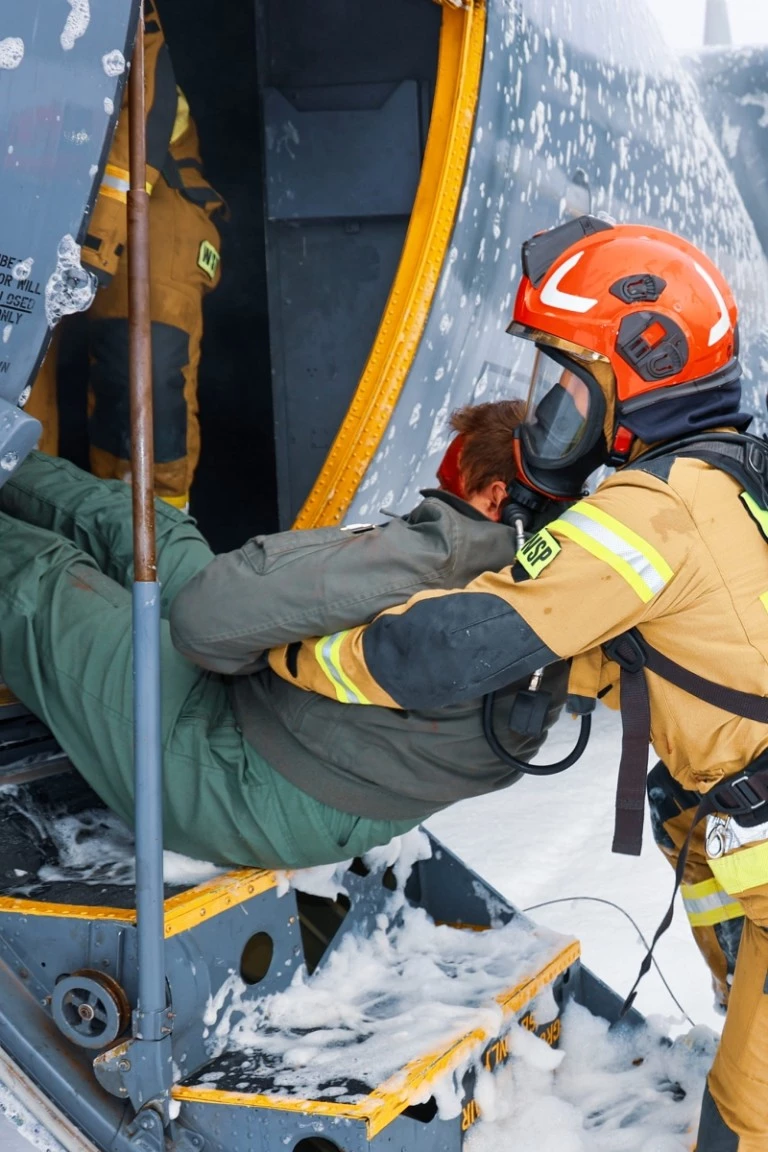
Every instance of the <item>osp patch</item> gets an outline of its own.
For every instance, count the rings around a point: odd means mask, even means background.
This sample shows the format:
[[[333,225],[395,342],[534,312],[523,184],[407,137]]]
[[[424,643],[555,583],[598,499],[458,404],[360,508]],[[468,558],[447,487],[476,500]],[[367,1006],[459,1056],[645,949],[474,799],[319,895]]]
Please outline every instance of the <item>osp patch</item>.
[[[516,554],[516,559],[532,579],[537,578],[546,566],[550,564],[561,551],[561,546],[546,528],[543,528],[527,541]]]

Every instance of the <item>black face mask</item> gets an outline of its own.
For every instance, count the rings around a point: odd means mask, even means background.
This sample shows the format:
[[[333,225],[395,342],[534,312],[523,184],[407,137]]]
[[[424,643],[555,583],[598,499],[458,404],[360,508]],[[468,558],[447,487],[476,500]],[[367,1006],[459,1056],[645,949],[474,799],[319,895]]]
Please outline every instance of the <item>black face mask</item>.
[[[586,480],[597,468],[606,463],[608,455],[602,433],[598,440],[586,454],[568,466],[556,469],[546,469],[529,465],[523,449],[523,458],[526,476],[530,482],[553,499],[567,501],[578,499],[582,495]]]
[[[535,425],[539,434],[545,438],[550,451],[557,450],[561,456],[565,456],[576,442],[579,433],[583,431],[584,421],[571,395],[558,383],[551,388],[535,409]]]
[[[567,354],[551,348],[541,349],[555,363],[581,377],[589,385],[591,412],[590,419],[591,429],[584,429],[584,442],[579,444],[578,438],[584,424],[584,418],[567,389],[558,384],[553,385],[535,408],[535,420],[524,436],[522,427],[518,434],[525,477],[534,485],[555,500],[574,500],[581,496],[586,479],[609,458],[603,434],[606,402],[593,377]],[[551,463],[545,463],[535,452],[537,442],[546,444],[553,457]],[[570,463],[557,463],[558,450],[563,457],[573,457]]]

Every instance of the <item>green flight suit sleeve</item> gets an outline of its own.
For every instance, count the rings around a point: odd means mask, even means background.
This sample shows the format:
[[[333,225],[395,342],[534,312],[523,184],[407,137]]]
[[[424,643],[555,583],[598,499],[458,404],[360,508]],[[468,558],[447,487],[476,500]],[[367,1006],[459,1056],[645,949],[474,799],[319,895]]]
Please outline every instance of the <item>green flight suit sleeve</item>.
[[[352,531],[334,527],[292,531],[253,538],[240,549],[218,556],[182,589],[171,605],[170,620],[172,642],[181,653],[198,665],[222,674],[249,674],[266,667],[266,649],[299,641],[308,636],[335,631],[374,619],[381,611],[406,600],[418,589],[449,584],[457,560],[450,522],[439,516],[417,524],[396,518],[381,526]]]

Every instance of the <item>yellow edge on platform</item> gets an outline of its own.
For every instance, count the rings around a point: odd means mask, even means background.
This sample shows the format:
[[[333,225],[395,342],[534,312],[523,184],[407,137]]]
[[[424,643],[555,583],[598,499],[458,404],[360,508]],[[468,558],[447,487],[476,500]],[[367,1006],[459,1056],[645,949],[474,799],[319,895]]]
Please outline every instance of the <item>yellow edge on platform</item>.
[[[0,683],[0,707],[17,704],[19,703],[18,699],[15,695],[4,683]]]
[[[415,1060],[372,1092],[366,1099],[356,1104],[347,1104],[225,1091],[197,1086],[175,1086],[171,1093],[175,1100],[297,1112],[365,1122],[367,1138],[372,1139],[407,1107],[425,1082],[429,1083],[493,1037],[481,1027],[451,1040],[445,1049]],[[580,958],[579,942],[574,940],[533,977],[496,998],[506,1016],[518,1013],[535,999],[542,990]]]
[[[461,8],[448,4],[443,7],[436,88],[422,171],[400,262],[373,347],[352,401],[311,492],[295,520],[294,528],[307,528],[340,523],[378,447],[401,392],[425,326],[444,261],[462,189],[482,71],[486,16],[485,0],[472,0]]]
[[[275,887],[277,883],[276,873],[266,870],[243,869],[225,874],[197,887],[166,900],[164,905],[165,933],[166,938],[179,934],[205,919],[210,919],[231,907],[242,903]]]
[[[273,871],[245,869],[226,873],[164,901],[165,937],[170,938],[199,924],[276,886],[277,878]],[[31,916],[44,916],[71,919],[136,923],[135,909],[98,906],[71,905],[13,897],[0,897],[0,914],[9,913]]]

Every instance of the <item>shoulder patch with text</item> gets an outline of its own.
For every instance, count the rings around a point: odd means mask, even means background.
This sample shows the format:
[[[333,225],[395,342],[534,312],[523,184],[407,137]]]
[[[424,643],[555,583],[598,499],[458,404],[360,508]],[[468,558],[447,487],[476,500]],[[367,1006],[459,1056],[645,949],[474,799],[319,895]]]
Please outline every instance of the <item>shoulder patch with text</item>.
[[[208,275],[210,279],[214,279],[217,271],[220,260],[219,254],[215,247],[206,240],[203,240],[200,245],[197,263],[203,272]]]
[[[546,566],[552,562],[561,550],[561,546],[544,527],[526,542],[516,555],[516,559],[532,579],[536,578]]]

